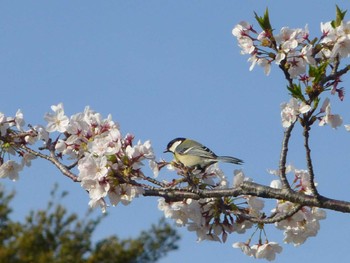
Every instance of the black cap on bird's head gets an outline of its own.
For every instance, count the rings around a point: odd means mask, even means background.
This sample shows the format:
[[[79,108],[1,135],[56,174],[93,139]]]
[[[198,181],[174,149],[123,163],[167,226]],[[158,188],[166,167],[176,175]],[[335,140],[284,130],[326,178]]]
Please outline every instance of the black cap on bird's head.
[[[166,151],[165,149],[164,153],[169,152],[174,152],[174,151],[176,147],[172,147],[175,145],[176,142],[177,144],[176,146],[185,140],[186,140],[186,138],[178,137],[180,138],[176,138],[170,141],[167,146]]]

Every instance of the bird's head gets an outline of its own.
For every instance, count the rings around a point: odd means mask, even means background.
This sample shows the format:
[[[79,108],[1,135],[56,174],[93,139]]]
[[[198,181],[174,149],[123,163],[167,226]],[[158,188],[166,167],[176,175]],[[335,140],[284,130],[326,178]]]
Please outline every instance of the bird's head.
[[[177,146],[181,144],[186,138],[176,138],[172,140],[168,143],[166,150],[165,149],[164,153],[169,152],[170,152],[174,153],[176,148],[177,148]]]

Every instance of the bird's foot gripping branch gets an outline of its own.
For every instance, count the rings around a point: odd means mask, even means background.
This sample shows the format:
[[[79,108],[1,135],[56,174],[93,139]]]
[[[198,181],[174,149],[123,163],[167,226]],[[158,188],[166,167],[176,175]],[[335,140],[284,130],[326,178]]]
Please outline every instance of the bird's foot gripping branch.
[[[74,182],[79,182],[89,195],[91,207],[101,207],[104,212],[109,205],[128,204],[138,197],[158,196],[158,206],[168,218],[172,218],[176,224],[196,233],[198,240],[211,240],[225,242],[231,234],[236,241],[241,234],[246,234],[242,242],[235,242],[232,246],[240,249],[249,256],[271,260],[282,251],[282,247],[268,238],[266,225],[270,224],[284,232],[284,242],[300,246],[310,237],[317,235],[320,228],[319,221],[326,218],[325,209],[350,213],[350,202],[324,197],[317,187],[309,140],[311,128],[317,124],[321,126],[328,125],[334,128],[341,127],[343,120],[340,115],[331,113],[330,98],[324,98],[326,94],[337,95],[336,100],[344,100],[344,89],[340,85],[342,76],[348,72],[350,66],[341,64],[350,54],[350,22],[344,20],[345,13],[338,8],[335,20],[321,24],[321,35],[317,38],[311,38],[308,29],[292,29],[285,27],[278,32],[273,30],[267,11],[263,17],[255,16],[261,28],[260,33],[249,22],[241,22],[231,31],[237,39],[243,54],[248,54],[252,69],[255,65],[263,66],[266,74],[270,72],[272,65],[276,64],[287,80],[287,90],[291,97],[289,102],[282,104],[281,116],[284,133],[278,168],[269,172],[274,176],[269,186],[259,184],[246,177],[243,170],[235,170],[233,175],[226,176],[216,163],[220,161],[242,164],[242,160],[234,157],[218,156],[204,146],[192,140],[178,138],[170,142],[167,148],[176,158],[170,163],[156,159],[150,141],[136,142],[131,134],[123,135],[111,116],[105,117],[87,107],[84,111],[67,117],[62,104],[52,106],[52,112],[45,115],[46,125],[26,125],[20,109],[12,118],[0,113],[0,177],[16,181],[22,168],[29,167],[35,158],[42,158],[52,163],[61,173]],[[287,158],[291,135],[297,125],[303,129],[304,146],[301,151],[305,152],[305,169],[299,169],[287,164]],[[268,199],[275,207],[267,210],[264,205]],[[345,125],[346,130],[350,130],[350,125]],[[255,165],[246,160],[247,165]],[[147,162],[150,169],[144,168]]]

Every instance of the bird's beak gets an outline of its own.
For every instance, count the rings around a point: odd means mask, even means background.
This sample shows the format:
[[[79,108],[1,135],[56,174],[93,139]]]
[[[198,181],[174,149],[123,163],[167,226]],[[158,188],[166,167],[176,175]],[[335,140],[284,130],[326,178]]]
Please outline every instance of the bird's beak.
[[[162,152],[164,153],[171,152],[167,149],[164,151]]]

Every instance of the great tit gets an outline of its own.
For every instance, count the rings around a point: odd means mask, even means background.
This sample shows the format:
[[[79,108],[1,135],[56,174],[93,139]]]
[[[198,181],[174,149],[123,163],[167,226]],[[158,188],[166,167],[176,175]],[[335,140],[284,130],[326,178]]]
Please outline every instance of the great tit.
[[[186,167],[191,168],[198,168],[204,170],[209,166],[219,161],[228,163],[239,164],[239,165],[243,163],[242,160],[234,157],[226,156],[218,156],[208,148],[197,142],[193,140],[185,138],[176,138],[168,143],[167,148],[163,153],[169,152],[173,153],[176,161],[180,162],[182,164]]]

